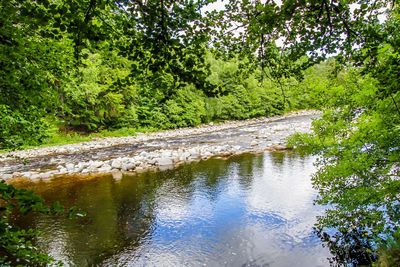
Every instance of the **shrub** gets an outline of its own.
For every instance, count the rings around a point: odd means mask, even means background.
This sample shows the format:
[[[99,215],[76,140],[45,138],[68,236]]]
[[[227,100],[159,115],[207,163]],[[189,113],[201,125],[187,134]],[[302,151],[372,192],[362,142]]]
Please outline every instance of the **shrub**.
[[[48,124],[45,122],[43,111],[34,106],[27,106],[25,111],[17,110],[12,111],[7,105],[0,105],[0,148],[10,148],[12,149],[24,145],[32,145],[37,144],[43,140],[47,135]]]
[[[188,85],[178,90],[177,90],[176,94],[169,100],[167,100],[163,107],[163,111],[167,117],[168,123],[168,128],[183,127],[190,126],[194,126],[199,124],[204,121],[206,116],[205,107],[204,97],[201,92],[197,90],[193,85]]]

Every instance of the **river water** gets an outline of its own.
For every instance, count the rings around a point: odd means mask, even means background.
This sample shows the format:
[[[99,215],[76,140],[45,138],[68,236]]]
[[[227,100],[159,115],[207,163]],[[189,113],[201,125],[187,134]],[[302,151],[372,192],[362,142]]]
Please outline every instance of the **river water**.
[[[329,266],[327,259],[330,255],[322,246],[320,241],[313,233],[312,228],[317,216],[323,213],[322,208],[312,205],[316,194],[311,185],[310,176],[315,170],[313,157],[303,156],[296,152],[268,152],[259,155],[245,154],[227,159],[214,159],[185,165],[174,169],[130,175],[112,175],[100,176],[89,179],[81,177],[60,177],[49,182],[29,183],[20,185],[35,190],[49,203],[59,200],[66,207],[74,205],[87,212],[87,217],[72,220],[59,216],[50,216],[39,215],[16,219],[16,223],[24,227],[31,227],[44,233],[35,242],[46,252],[68,265],[81,266],[301,266]]]

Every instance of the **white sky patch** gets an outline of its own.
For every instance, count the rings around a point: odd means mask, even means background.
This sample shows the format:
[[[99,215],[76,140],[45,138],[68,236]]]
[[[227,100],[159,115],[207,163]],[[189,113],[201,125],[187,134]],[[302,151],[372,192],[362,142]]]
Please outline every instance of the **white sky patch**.
[[[219,0],[206,6],[201,9],[202,13],[216,11],[221,11],[225,9],[225,5],[227,4],[227,1]]]

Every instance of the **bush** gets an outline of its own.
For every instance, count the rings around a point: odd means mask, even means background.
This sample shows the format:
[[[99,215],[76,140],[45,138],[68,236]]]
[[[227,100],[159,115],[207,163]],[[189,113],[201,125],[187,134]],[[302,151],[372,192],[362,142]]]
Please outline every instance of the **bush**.
[[[205,121],[206,114],[205,110],[205,106],[204,97],[201,92],[197,90],[193,85],[187,85],[177,91],[175,96],[171,99],[166,101],[163,107],[163,110],[166,115],[168,119],[169,124],[169,128],[182,127],[191,126],[195,126]]]
[[[90,53],[86,51],[88,58],[83,60],[85,67],[81,67],[70,81],[63,85],[63,100],[64,104],[63,109],[60,115],[68,124],[77,128],[91,131],[95,131],[104,128],[115,128],[129,126],[136,123],[137,118],[133,107],[132,102],[136,95],[136,87],[128,81],[129,70],[130,62],[126,59],[116,55],[116,53],[105,50],[100,53]]]
[[[27,106],[25,111],[17,110],[12,111],[7,105],[0,105],[0,148],[9,148],[13,149],[25,145],[32,145],[40,143],[47,135],[48,124],[44,121],[44,112],[33,106]]]

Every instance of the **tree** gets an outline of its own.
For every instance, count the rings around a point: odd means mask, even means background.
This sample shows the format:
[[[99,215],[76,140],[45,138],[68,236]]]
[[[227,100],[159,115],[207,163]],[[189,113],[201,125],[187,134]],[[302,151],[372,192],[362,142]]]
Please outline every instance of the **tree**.
[[[35,1],[17,0],[0,0],[0,16],[0,148],[14,148],[43,142],[48,134],[49,122],[59,115],[64,116],[69,111],[63,100],[73,86],[82,83],[82,70],[85,66],[87,57],[103,49],[102,54],[118,54],[129,61],[130,75],[125,75],[124,79],[117,79],[114,84],[106,84],[115,88],[123,84],[130,88],[136,80],[147,84],[152,83],[150,96],[155,95],[154,88],[160,89],[162,93],[161,102],[167,101],[180,88],[192,83],[199,87],[207,86],[207,67],[204,61],[206,47],[204,43],[208,38],[199,8],[211,2],[187,0],[178,1],[156,0],[151,1],[105,0],[68,0],[64,1],[44,0]],[[119,102],[119,92],[111,92],[111,96],[102,102],[112,103]],[[173,86],[163,86],[164,77],[173,77]],[[89,120],[90,129],[100,127]],[[91,119],[102,120],[102,116],[93,116],[89,113]],[[131,105],[125,103],[125,107],[132,109]],[[85,102],[82,107],[87,107]]]
[[[303,0],[305,1],[285,0],[280,5],[275,1],[246,1],[230,0],[226,6],[226,10],[219,12],[213,12],[211,19],[214,23],[217,40],[215,47],[223,51],[228,51],[232,54],[240,54],[249,56],[262,66],[267,77],[280,83],[282,78],[295,77],[300,80],[303,78],[303,71],[312,65],[325,59],[327,55],[339,53],[342,63],[352,55],[354,46],[362,46],[368,43],[367,39],[371,39],[376,34],[375,27],[379,22],[379,16],[386,11],[385,7],[391,1],[376,1],[372,0],[364,1],[349,0],[343,1],[328,1],[324,0],[314,1]],[[285,93],[281,84],[282,93],[286,99]]]
[[[212,13],[217,20],[216,25],[223,25],[215,31],[219,41],[214,47],[254,57],[267,71],[273,77],[278,78],[296,74],[302,79],[302,70],[334,53],[337,62],[342,63],[347,73],[345,83],[336,89],[342,99],[330,101],[334,106],[314,123],[313,134],[309,136],[302,136],[301,141],[293,144],[302,145],[306,144],[322,156],[318,164],[320,169],[313,178],[314,186],[319,192],[318,204],[328,205],[327,215],[319,219],[319,231],[333,227],[339,230],[338,236],[328,238],[332,248],[346,248],[344,253],[336,253],[338,262],[351,262],[359,264],[374,260],[374,252],[370,249],[376,249],[379,243],[383,243],[398,231],[399,211],[399,135],[400,112],[399,78],[400,21],[398,1],[381,1],[373,0],[361,1],[353,0],[283,1],[280,6],[274,1],[242,1],[230,0],[225,11]],[[351,259],[350,253],[355,246],[347,246],[352,242],[358,246],[364,244],[364,253],[357,259]],[[307,56],[307,60],[293,66],[290,62],[297,62],[302,56]]]
[[[384,23],[380,23],[375,19],[361,27],[361,21],[352,23],[356,32],[360,33],[357,44],[361,47],[355,50],[352,60],[353,66],[346,67],[350,70],[347,86],[343,88],[342,99],[331,109],[327,110],[321,118],[313,123],[313,134],[294,138],[293,145],[306,145],[312,148],[313,153],[321,155],[318,171],[313,178],[314,187],[320,192],[316,203],[327,205],[326,215],[319,218],[317,229],[334,253],[334,258],[338,263],[369,264],[376,259],[378,248],[391,240],[397,235],[400,218],[400,204],[399,200],[400,187],[399,172],[400,144],[399,139],[400,111],[399,107],[400,99],[398,77],[399,72],[400,26],[399,8],[394,2]],[[334,228],[339,231],[333,235],[329,235],[323,230]]]
[[[45,136],[46,126],[44,119],[48,110],[54,110],[57,105],[57,90],[60,80],[67,75],[67,70],[70,65],[66,43],[59,39],[59,32],[50,26],[51,16],[51,9],[47,1],[20,1],[14,0],[10,1],[2,0],[0,4],[0,134],[0,147],[11,148],[17,147],[25,143],[33,143],[43,140]]]

